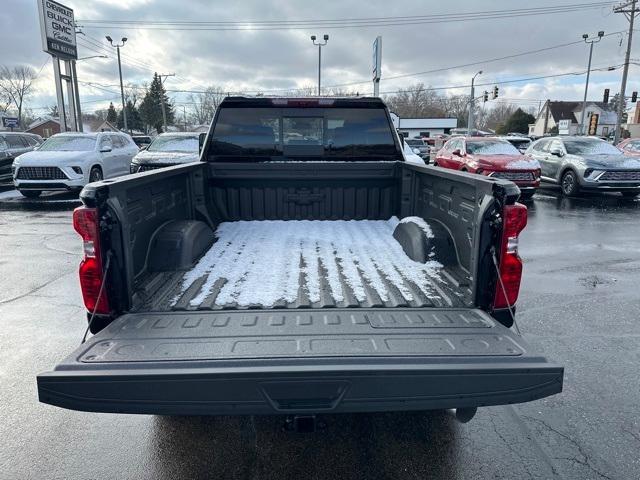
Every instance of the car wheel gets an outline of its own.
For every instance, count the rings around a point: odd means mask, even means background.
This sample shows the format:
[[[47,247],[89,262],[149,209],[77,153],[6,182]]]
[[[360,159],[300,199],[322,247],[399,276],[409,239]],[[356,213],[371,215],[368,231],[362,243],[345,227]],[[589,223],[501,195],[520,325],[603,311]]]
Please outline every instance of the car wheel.
[[[437,162],[438,161],[434,161],[432,165],[435,167],[439,166]]]
[[[624,191],[620,193],[626,198],[633,198],[639,195],[640,193],[640,191],[636,191]]]
[[[93,167],[90,172],[89,178],[89,182],[95,182],[100,181],[103,179],[103,175],[102,170],[98,167]]]
[[[42,192],[43,191],[35,190],[19,190],[19,191],[24,197],[29,198],[36,198],[40,196]]]
[[[563,175],[561,181],[561,189],[564,195],[569,196],[574,196],[578,194],[579,188],[577,181],[576,174],[571,170],[567,170]]]

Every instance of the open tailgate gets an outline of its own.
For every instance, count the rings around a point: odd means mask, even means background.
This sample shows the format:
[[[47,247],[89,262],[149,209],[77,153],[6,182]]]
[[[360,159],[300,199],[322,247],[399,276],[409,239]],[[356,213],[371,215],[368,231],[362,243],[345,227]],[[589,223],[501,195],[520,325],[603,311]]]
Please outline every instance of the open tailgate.
[[[526,402],[562,391],[563,369],[531,351],[522,338],[481,311],[473,309],[380,309],[271,310],[141,313],[124,315],[82,345],[53,370],[37,377],[39,401],[66,408],[87,411],[182,415],[254,414],[414,410],[468,407]]]

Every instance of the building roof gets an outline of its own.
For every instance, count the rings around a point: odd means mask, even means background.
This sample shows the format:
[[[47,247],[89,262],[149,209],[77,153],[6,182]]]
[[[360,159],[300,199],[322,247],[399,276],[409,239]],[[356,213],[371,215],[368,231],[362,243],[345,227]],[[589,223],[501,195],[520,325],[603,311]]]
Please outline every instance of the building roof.
[[[59,119],[48,116],[42,116],[44,117],[40,117],[30,124],[28,126],[27,130],[29,130],[37,127],[46,123],[51,122],[58,124],[60,124]]]
[[[579,121],[574,112],[581,110],[583,101],[549,101],[549,109],[554,121],[557,123],[561,120],[570,120],[571,123],[578,123]],[[600,102],[587,102],[587,106],[594,105],[603,110],[603,113],[599,121],[606,124],[615,123],[615,112],[609,111],[610,105]]]

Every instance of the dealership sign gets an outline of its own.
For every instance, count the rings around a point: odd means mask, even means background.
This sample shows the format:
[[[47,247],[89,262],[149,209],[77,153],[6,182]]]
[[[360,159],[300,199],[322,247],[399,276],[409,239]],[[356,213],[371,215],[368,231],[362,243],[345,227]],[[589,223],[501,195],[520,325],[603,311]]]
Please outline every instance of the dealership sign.
[[[77,50],[75,26],[73,10],[59,3],[52,0],[38,0],[39,15],[40,21],[43,50],[48,53],[64,59],[77,59]]]
[[[19,125],[19,121],[17,117],[3,117],[2,120],[3,126],[6,128],[17,128]]]
[[[373,82],[378,82],[381,77],[381,70],[382,48],[382,37],[378,36],[373,44],[372,67]]]

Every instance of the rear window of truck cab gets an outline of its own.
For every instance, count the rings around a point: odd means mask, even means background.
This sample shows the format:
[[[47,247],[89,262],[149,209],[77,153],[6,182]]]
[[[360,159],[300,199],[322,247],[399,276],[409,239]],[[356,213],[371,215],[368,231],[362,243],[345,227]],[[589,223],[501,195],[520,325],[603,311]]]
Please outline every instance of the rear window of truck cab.
[[[220,107],[211,137],[208,153],[209,159],[213,161],[251,162],[278,161],[362,161],[397,160],[402,159],[388,116],[383,108],[308,107],[303,108],[257,107]]]

